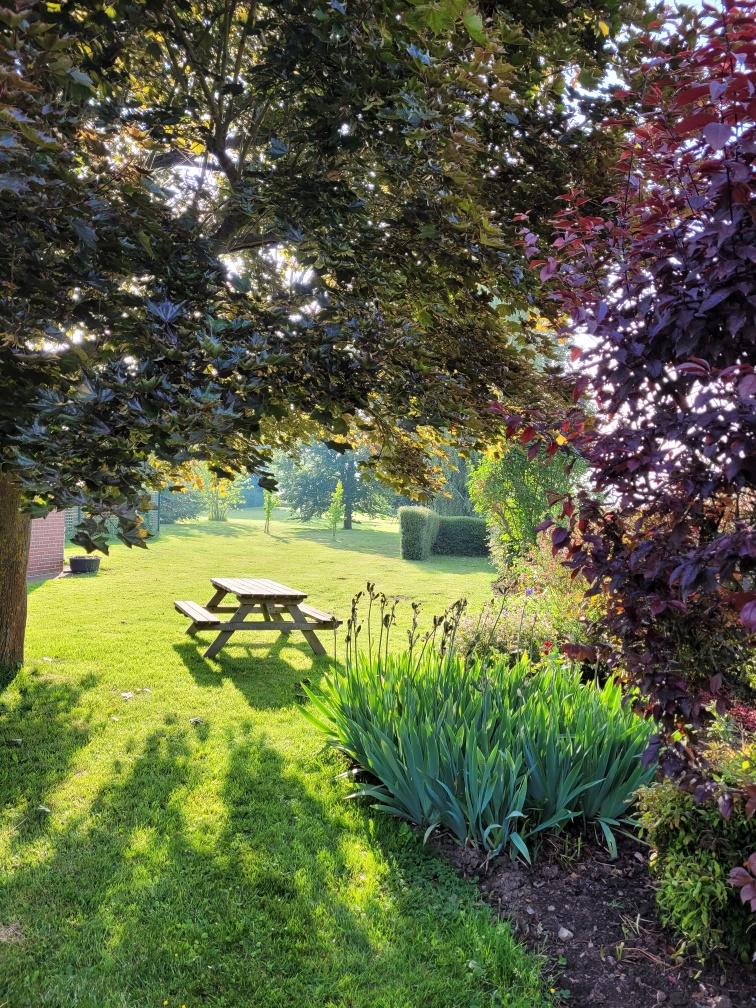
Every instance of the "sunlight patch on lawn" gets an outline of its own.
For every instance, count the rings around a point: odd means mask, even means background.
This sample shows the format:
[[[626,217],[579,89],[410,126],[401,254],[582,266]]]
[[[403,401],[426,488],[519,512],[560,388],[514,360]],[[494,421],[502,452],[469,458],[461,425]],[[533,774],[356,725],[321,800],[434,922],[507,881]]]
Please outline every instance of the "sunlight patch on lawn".
[[[250,635],[208,662],[201,655],[213,635],[185,636],[186,621],[172,610],[176,597],[208,601],[210,576],[260,574],[303,588],[316,606],[347,616],[352,595],[372,579],[382,589],[427,599],[431,613],[466,591],[482,602],[490,592],[491,572],[485,562],[444,557],[426,566],[399,561],[396,526],[360,528],[331,544],[320,528],[276,521],[268,537],[255,514],[224,526],[167,527],[145,553],[114,546],[97,576],[48,582],[31,594],[27,669],[3,695],[3,734],[23,740],[0,768],[0,871],[0,923],[18,922],[26,940],[2,948],[2,996],[15,1008],[134,1008],[168,1002],[172,1008],[291,1008],[457,1008],[460,1004],[489,1008],[495,989],[509,1008],[541,1008],[545,1004],[538,962],[513,941],[510,929],[479,906],[475,890],[424,851],[409,829],[345,800],[351,786],[336,755],[322,752],[321,740],[297,709],[297,683],[306,676],[316,682],[331,661],[314,658],[301,640]],[[403,642],[401,615],[394,646]]]

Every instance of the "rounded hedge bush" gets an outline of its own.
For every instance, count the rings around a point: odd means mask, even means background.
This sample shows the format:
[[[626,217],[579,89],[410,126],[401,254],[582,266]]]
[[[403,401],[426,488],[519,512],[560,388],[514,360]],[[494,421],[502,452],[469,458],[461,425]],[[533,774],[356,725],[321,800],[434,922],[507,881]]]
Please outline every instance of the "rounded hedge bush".
[[[406,506],[399,508],[401,558],[408,560],[425,560],[430,556],[438,529],[440,516],[428,508],[417,506]]]

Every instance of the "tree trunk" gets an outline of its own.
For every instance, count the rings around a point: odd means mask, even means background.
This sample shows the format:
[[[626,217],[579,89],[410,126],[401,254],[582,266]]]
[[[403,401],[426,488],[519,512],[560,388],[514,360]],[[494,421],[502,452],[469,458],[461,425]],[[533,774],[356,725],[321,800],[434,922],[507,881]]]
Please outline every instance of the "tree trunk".
[[[26,574],[28,560],[30,533],[30,516],[20,510],[21,496],[17,484],[8,476],[0,475],[0,686],[5,685],[23,662],[23,654],[27,607]]]
[[[356,486],[354,460],[347,456],[344,460],[342,476],[344,515],[343,528],[347,530],[352,529],[354,503]]]

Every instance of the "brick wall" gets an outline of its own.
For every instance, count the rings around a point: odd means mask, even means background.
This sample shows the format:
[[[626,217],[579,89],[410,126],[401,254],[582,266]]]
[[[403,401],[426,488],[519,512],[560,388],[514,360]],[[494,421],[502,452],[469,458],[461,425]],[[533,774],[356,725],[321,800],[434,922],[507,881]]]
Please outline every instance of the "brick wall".
[[[61,572],[64,562],[63,554],[65,533],[65,520],[63,511],[52,513],[45,518],[32,520],[29,557],[27,569],[27,578],[32,579],[55,576]]]

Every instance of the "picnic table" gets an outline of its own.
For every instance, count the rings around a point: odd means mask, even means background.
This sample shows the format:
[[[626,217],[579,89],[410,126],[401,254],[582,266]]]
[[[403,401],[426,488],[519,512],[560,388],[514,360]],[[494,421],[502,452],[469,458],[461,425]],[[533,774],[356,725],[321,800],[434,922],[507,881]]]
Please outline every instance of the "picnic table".
[[[205,606],[189,600],[178,600],[174,602],[175,609],[192,620],[186,632],[192,636],[202,629],[219,630],[218,635],[204,653],[204,657],[213,658],[235,633],[241,631],[271,631],[287,634],[293,631],[300,631],[315,654],[323,656],[326,652],[315,631],[336,629],[343,622],[333,615],[306,604],[307,593],[266,578],[245,577],[241,578],[210,578],[215,591]],[[227,595],[236,596],[237,605],[222,604]],[[232,613],[230,620],[219,619],[218,614]],[[262,616],[262,619],[250,620],[249,616]]]

